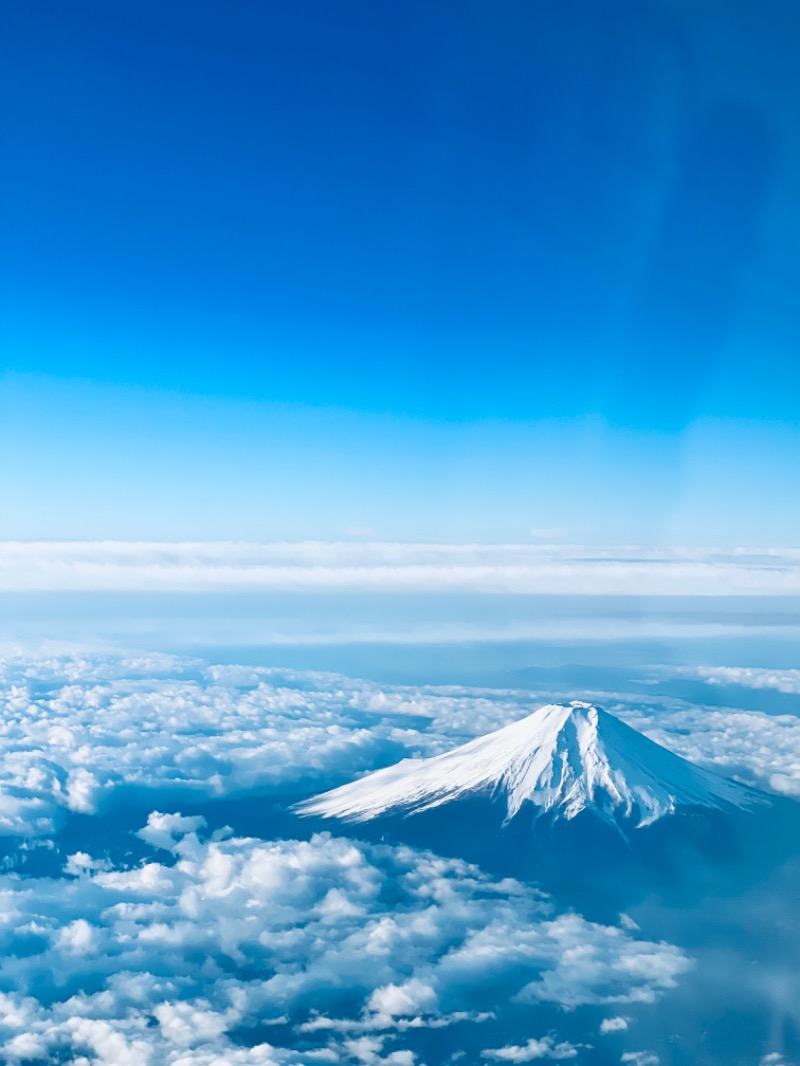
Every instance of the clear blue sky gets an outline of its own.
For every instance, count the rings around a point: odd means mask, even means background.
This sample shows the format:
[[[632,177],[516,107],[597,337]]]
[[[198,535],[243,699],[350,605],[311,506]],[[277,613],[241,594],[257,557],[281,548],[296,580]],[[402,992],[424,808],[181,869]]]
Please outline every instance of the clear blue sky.
[[[800,71],[796,59],[800,12],[791,4],[617,2],[251,2],[42,2],[6,12],[1,54],[4,158],[0,174],[3,288],[0,483],[5,500],[0,536],[336,536],[367,527],[386,537],[525,539],[533,527],[557,529],[568,538],[794,541],[799,519],[800,318],[796,309],[800,264]]]

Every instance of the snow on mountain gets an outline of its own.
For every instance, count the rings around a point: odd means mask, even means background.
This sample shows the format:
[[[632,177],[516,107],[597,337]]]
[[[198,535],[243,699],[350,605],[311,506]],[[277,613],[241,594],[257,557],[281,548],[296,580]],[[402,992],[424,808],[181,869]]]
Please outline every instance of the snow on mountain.
[[[569,820],[587,809],[614,825],[622,818],[645,826],[685,805],[717,808],[748,807],[760,800],[755,792],[686,761],[601,709],[576,700],[568,705],[545,705],[527,717],[437,757],[405,760],[298,805],[301,815],[335,817],[350,822],[364,822],[383,815],[415,814],[462,798],[483,796],[506,804],[505,822],[512,820],[526,803],[533,805],[537,817],[549,811]]]

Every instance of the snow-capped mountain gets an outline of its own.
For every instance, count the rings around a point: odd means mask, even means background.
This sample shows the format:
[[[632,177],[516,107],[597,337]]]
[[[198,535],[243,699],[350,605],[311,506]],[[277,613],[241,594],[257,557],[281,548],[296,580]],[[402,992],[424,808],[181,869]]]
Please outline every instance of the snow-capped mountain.
[[[622,820],[645,826],[681,807],[745,808],[759,801],[758,795],[745,787],[692,764],[590,703],[574,701],[568,705],[545,705],[527,717],[437,757],[406,760],[300,804],[299,813],[361,823],[381,816],[416,814],[466,797],[486,797],[502,805],[507,823],[529,804],[535,817],[547,812],[570,820],[586,809],[615,825]]]

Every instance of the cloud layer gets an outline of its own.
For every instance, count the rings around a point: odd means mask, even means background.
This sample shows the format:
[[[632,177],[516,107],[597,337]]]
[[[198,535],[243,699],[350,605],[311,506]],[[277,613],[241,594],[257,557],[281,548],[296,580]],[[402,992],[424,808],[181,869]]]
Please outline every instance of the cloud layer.
[[[452,592],[525,594],[745,596],[752,595],[800,595],[800,549],[657,549],[626,547],[610,549],[580,546],[528,544],[483,545],[316,542],[258,544],[234,543],[15,542],[0,542],[0,591],[53,590],[274,590],[279,591]]]
[[[267,808],[277,797],[306,794],[407,755],[433,755],[523,716],[546,699],[528,691],[386,685],[329,674],[210,664],[181,656],[63,654],[0,660],[0,825],[4,858],[0,875],[0,1059],[12,1066],[56,1062],[108,1066],[357,1066],[594,1060],[655,1063],[645,1018],[663,1011],[697,979],[693,950],[680,948],[671,930],[650,933],[642,915],[589,921],[526,884],[487,875],[466,863],[403,846],[371,845],[322,833],[307,839],[260,839],[207,828],[205,818],[186,807],[202,801],[216,812],[210,823],[219,826],[222,799]],[[800,788],[800,718],[616,696],[605,706],[665,745],[700,762],[787,793]],[[146,813],[128,828],[119,818],[126,809]],[[708,668],[702,676],[726,678],[725,668]]]
[[[574,914],[558,914],[547,900],[518,882],[492,880],[467,864],[407,848],[372,847],[320,834],[308,841],[201,838],[202,819],[153,813],[139,836],[160,851],[144,864],[123,870],[79,852],[69,858],[69,880],[0,878],[4,906],[0,937],[3,959],[0,1053],[9,1064],[28,1060],[92,1062],[115,1066],[199,1066],[206,1063],[415,1063],[408,1041],[421,1028],[488,1025],[517,1001],[573,1009],[581,1005],[650,1004],[673,987],[691,963],[672,945],[638,939],[623,928],[594,924]],[[546,1034],[534,1044],[552,1058],[564,1058],[570,1045]],[[508,1060],[508,1051],[493,1050],[488,1056]]]
[[[434,755],[524,716],[552,698],[528,691],[392,686],[328,675],[249,667],[211,666],[199,661],[167,656],[129,657],[66,655],[44,659],[17,657],[0,661],[0,836],[48,836],[68,812],[92,815],[124,788],[171,789],[196,799],[298,791],[319,791],[405,757]],[[787,796],[800,794],[800,717],[637,700],[614,699],[605,707],[663,745],[696,762]]]

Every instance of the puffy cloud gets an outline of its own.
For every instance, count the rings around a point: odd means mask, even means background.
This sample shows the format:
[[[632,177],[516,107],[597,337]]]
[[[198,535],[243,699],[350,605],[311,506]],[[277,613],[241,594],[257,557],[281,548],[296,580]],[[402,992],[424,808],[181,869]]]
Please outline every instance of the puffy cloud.
[[[483,1052],[483,1057],[503,1062],[520,1063],[526,1063],[538,1060],[549,1060],[560,1061],[576,1059],[579,1049],[584,1045],[574,1045],[566,1041],[558,1042],[551,1035],[540,1039],[530,1038],[525,1045],[511,1045],[503,1048],[487,1049]]]
[[[664,746],[684,757],[728,776],[735,776],[746,782],[766,790],[796,796],[800,787],[800,717],[788,714],[779,715],[750,711],[674,705],[664,709],[654,704],[635,708],[628,706],[609,707],[628,723]]]
[[[132,1037],[122,1033],[112,1024],[103,1020],[80,1017],[68,1019],[65,1026],[65,1034],[73,1049],[80,1050],[85,1049],[92,1053],[92,1061],[100,1066],[139,1066],[152,1061],[151,1049],[145,1039]],[[81,1057],[77,1061],[89,1061]]]
[[[307,841],[203,838],[200,820],[154,812],[141,836],[165,856],[131,868],[109,868],[80,854],[70,857],[70,879],[0,877],[4,914],[0,937],[6,991],[0,1003],[0,1055],[10,1063],[69,1055],[72,1062],[153,1064],[362,1062],[401,1065],[416,1063],[414,1046],[402,1046],[403,1035],[451,1024],[480,1025],[513,1008],[518,995],[567,1007],[610,1002],[651,1002],[670,987],[689,963],[672,945],[637,940],[627,931],[590,923],[576,915],[554,915],[550,901],[513,880],[496,881],[468,864],[405,847],[369,846],[322,833]],[[572,1058],[570,1044],[552,1035],[518,1046],[528,1058],[510,1058],[517,1045],[486,1052],[491,1057],[519,1061]],[[285,1035],[248,1041],[238,1034],[271,1028]],[[591,961],[584,972],[576,966],[578,949]]]
[[[261,670],[214,668],[190,660],[107,658],[64,656],[45,660],[7,659],[0,664],[0,835],[51,835],[62,811],[92,815],[112,790],[120,786],[184,788],[196,795],[219,796],[280,787],[301,780],[327,780],[394,759],[419,746],[441,743],[443,738],[403,727],[414,710],[395,694],[377,712],[369,706],[371,698],[380,703],[377,687],[327,677]]]
[[[207,831],[203,818],[174,813],[176,793],[207,801],[234,796],[269,805],[271,794],[310,792],[407,755],[432,755],[520,717],[545,700],[530,692],[380,685],[336,676],[244,667],[213,667],[197,660],[157,656],[62,654],[34,659],[14,658],[0,662],[0,834],[28,837],[25,855],[57,861],[50,837],[62,816],[89,828],[74,843],[61,878],[0,876],[0,1057],[11,1064],[54,1061],[176,1066],[311,1066],[315,1063],[434,1064],[419,1047],[420,1034],[452,1026],[453,1043],[473,1032],[466,1062],[486,1055],[502,1062],[564,1057],[585,1032],[624,1033],[622,1011],[634,1014],[680,985],[690,963],[673,944],[653,941],[625,914],[611,927],[559,912],[529,886],[488,878],[471,866],[407,848],[372,847],[324,835],[305,841],[246,839]],[[800,719],[621,697],[605,706],[666,746],[695,760],[791,795],[800,781]],[[146,826],[107,850],[91,838],[117,789],[132,789],[152,807],[171,796],[168,813],[152,813]],[[589,1020],[571,1033],[551,1032],[565,1010]],[[630,1051],[625,1062],[646,1066],[654,1052]]]
[[[659,1056],[652,1052],[648,1051],[629,1051],[622,1054],[620,1062],[634,1066],[659,1066],[660,1060]]]
[[[542,931],[556,943],[560,952],[559,965],[547,971],[520,991],[518,997],[522,1002],[549,1001],[570,1009],[582,1003],[653,1003],[663,991],[676,987],[678,979],[691,965],[680,949],[666,943],[642,945],[619,927],[593,925],[589,936],[585,920],[573,914],[565,914],[543,924]]]
[[[97,946],[97,938],[95,928],[82,918],[78,918],[61,928],[58,932],[55,941],[58,948],[62,953],[69,955],[89,955],[95,953]]]
[[[311,793],[408,756],[434,755],[521,717],[552,697],[524,691],[382,685],[330,675],[246,667],[214,667],[197,660],[165,656],[99,656],[65,654],[42,658],[13,657],[0,660],[0,835],[48,837],[68,811],[83,815],[103,812],[108,797],[119,787],[183,790],[198,799],[293,789]],[[684,703],[612,697],[605,707],[668,748],[692,760],[782,794],[796,796],[800,787],[800,717],[690,706]]]
[[[770,774],[766,779],[766,783],[769,789],[776,793],[795,799],[800,799],[800,772],[795,776],[789,776],[785,774]],[[795,765],[792,766],[793,773],[797,773],[798,767]]]
[[[92,773],[84,767],[77,767],[68,773],[65,790],[67,806],[71,811],[91,814],[96,810],[95,801],[98,786],[98,782]]]
[[[629,1027],[629,1023],[628,1019],[622,1016],[613,1016],[602,1020],[600,1024],[599,1031],[602,1035],[613,1033],[626,1031]]]
[[[180,838],[189,833],[194,833],[206,827],[206,819],[201,816],[183,816],[179,814],[170,814],[158,812],[152,812],[145,827],[137,831],[137,836],[153,847],[165,850],[172,850]],[[71,856],[69,861],[74,861],[75,856]]]
[[[790,694],[800,694],[800,670],[794,669],[777,670],[760,668],[717,666],[703,666],[699,667],[682,668],[677,672],[684,676],[697,677],[712,685],[735,685],[755,689],[770,689]]]
[[[394,1051],[384,1057],[384,1050],[385,1038],[372,1036],[361,1036],[361,1037],[344,1041],[343,1049],[350,1059],[365,1066],[377,1066],[382,1063],[388,1066],[413,1066],[416,1061],[415,1055],[409,1050]]]
[[[367,1009],[373,1011],[377,1019],[386,1018],[392,1020],[398,1017],[415,1016],[434,1012],[438,1005],[438,997],[434,988],[429,984],[414,978],[401,985],[389,984],[375,990],[367,1000]]]

